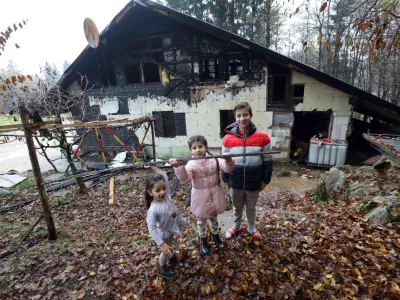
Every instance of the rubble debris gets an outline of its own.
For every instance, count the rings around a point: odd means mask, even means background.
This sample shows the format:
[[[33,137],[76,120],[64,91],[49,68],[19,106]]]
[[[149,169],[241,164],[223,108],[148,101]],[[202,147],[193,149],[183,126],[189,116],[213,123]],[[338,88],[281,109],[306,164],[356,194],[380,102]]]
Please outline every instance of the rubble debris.
[[[396,164],[400,165],[400,135],[393,135],[387,134],[383,135],[371,134],[363,134],[364,138],[371,143],[371,146],[382,154],[393,160]]]

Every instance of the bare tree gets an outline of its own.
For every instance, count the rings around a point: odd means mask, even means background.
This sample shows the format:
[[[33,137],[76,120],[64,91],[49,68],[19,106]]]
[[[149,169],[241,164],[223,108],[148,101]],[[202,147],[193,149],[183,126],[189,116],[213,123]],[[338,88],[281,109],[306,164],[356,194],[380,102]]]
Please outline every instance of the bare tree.
[[[43,122],[43,117],[55,117],[57,123],[62,123],[62,114],[68,112],[73,108],[77,109],[81,114],[74,119],[78,121],[82,121],[87,117],[89,104],[86,98],[86,93],[90,90],[88,81],[85,76],[81,76],[80,83],[76,82],[79,86],[78,92],[65,92],[57,83],[59,76],[59,71],[53,66],[47,63],[41,70],[41,74],[36,76],[33,80],[17,88],[14,85],[6,84],[10,95],[20,103],[24,103],[30,119],[34,122]],[[65,154],[71,168],[72,174],[77,175],[77,170],[72,160],[71,149],[72,145],[68,142],[65,129],[60,128],[54,129],[39,129],[34,136],[37,143],[37,148],[38,153],[46,158],[56,171],[58,170],[45,152],[50,148],[60,148]],[[82,178],[78,177],[77,180],[81,193],[86,193],[87,189]]]

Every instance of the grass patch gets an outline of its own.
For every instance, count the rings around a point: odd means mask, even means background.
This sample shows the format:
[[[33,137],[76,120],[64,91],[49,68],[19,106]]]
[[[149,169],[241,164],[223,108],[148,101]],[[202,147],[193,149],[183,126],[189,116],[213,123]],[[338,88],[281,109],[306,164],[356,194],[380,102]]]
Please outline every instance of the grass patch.
[[[9,194],[4,192],[0,192],[0,199],[3,199],[8,197],[9,196],[11,195]]]
[[[7,270],[1,275],[0,276],[0,290],[3,292],[10,292],[12,291],[12,287],[10,284],[10,280],[7,278],[11,275],[18,272],[21,264],[27,260],[28,256],[26,251],[25,251],[20,254],[20,255],[13,263],[8,270]]]
[[[68,236],[67,238],[65,235],[58,235],[56,242],[56,243],[60,249],[63,249],[68,246],[69,242]]]
[[[27,179],[23,181],[22,182],[15,186],[15,188],[23,189],[24,188],[29,188],[35,186],[35,182],[32,180]]]
[[[0,236],[4,235],[6,232],[12,228],[14,224],[10,222],[0,222]]]
[[[7,115],[0,117],[0,126],[7,125],[17,124],[21,124],[22,122],[19,115]],[[44,122],[45,121],[55,120],[57,118],[54,116],[47,116],[42,118]],[[71,115],[68,113],[63,113],[62,115],[61,113],[61,118],[66,118]]]
[[[69,194],[63,197],[53,196],[50,197],[50,204],[53,206],[51,207],[56,207],[69,204],[72,202],[73,202],[73,197],[72,193]]]
[[[325,202],[321,199],[319,197],[317,194],[318,193],[312,192],[310,194],[311,199],[315,201],[317,204],[321,204]]]
[[[123,185],[123,186],[118,187],[116,191],[117,193],[118,194],[122,193],[121,192],[129,190],[129,187],[127,185]]]

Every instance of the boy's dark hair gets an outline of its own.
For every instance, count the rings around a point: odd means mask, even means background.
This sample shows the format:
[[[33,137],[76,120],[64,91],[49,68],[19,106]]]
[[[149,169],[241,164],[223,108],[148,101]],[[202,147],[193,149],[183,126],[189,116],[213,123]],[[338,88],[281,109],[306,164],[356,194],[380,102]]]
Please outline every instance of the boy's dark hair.
[[[239,103],[235,106],[233,112],[234,110],[234,114],[236,114],[236,110],[244,108],[247,108],[249,113],[252,117],[253,113],[252,115],[252,109],[248,102],[241,102]]]
[[[152,190],[153,186],[154,188],[154,183],[161,180],[164,181],[165,181],[163,175],[157,173],[153,173],[148,175],[146,181],[145,195],[146,205],[147,209],[149,209],[152,201],[153,199],[151,195],[149,195],[148,190]]]
[[[204,136],[198,135],[195,136],[193,136],[189,138],[188,143],[189,149],[191,149],[191,148],[193,144],[193,143],[198,142],[202,143],[207,149],[208,144],[207,141]]]

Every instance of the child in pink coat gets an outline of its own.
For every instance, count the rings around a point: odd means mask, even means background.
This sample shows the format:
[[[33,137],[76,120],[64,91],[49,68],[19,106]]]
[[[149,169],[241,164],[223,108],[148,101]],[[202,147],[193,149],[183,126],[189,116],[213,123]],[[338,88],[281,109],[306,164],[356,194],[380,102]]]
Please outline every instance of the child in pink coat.
[[[170,158],[169,163],[173,166],[177,177],[181,182],[185,183],[192,182],[191,203],[191,210],[195,215],[197,219],[197,224],[200,237],[200,249],[202,256],[209,255],[210,251],[207,241],[206,226],[206,221],[210,220],[212,232],[212,237],[215,244],[218,248],[223,249],[224,245],[219,236],[217,215],[224,212],[226,208],[225,189],[221,186],[219,170],[229,173],[233,170],[235,164],[231,157],[222,159],[212,159],[190,160],[185,167],[181,166],[176,159]],[[211,155],[207,150],[207,140],[202,136],[194,136],[189,139],[188,143],[193,158],[202,157]]]

